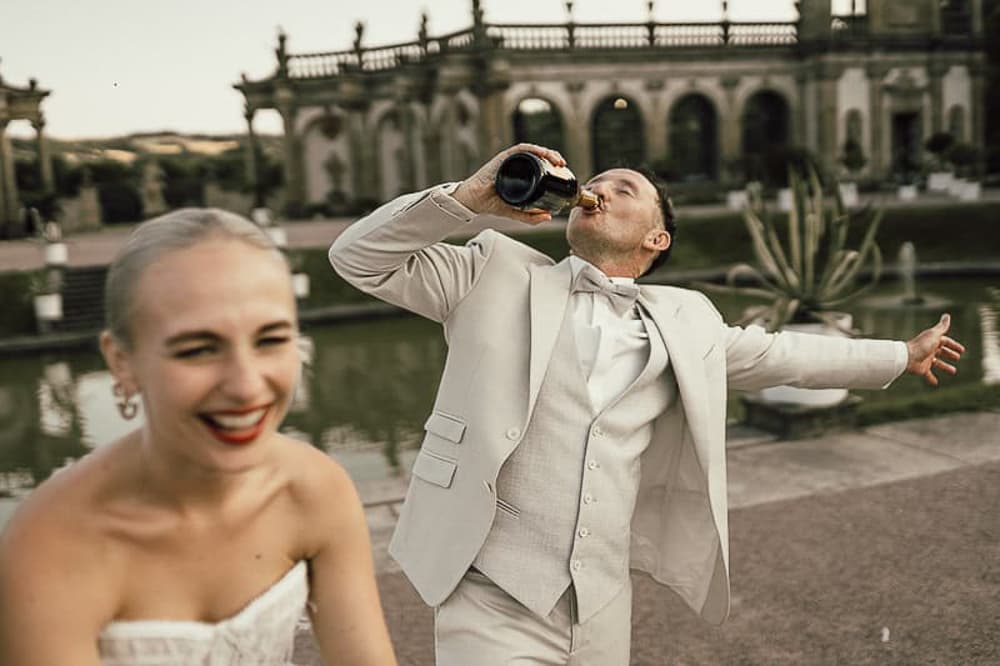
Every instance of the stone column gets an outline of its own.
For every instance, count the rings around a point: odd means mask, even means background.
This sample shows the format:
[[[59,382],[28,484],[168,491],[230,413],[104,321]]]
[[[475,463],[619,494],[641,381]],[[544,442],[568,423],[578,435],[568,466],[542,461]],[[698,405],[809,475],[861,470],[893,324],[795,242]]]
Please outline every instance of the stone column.
[[[644,114],[645,135],[647,139],[647,147],[645,159],[647,163],[655,163],[668,155],[668,135],[669,117],[664,113],[663,104],[663,92],[665,85],[663,80],[650,80],[645,82],[643,88],[647,95],[645,107],[648,113]]]
[[[40,117],[31,124],[36,132],[37,157],[40,176],[44,191],[49,193],[54,192],[55,188],[51,155],[48,146],[47,139],[43,132],[45,124],[44,118]]]
[[[280,87],[276,93],[277,108],[282,118],[284,133],[284,147],[285,208],[294,213],[300,213],[304,202],[304,189],[302,179],[302,167],[299,155],[295,125],[297,114],[297,109],[294,104],[294,93],[286,87]]]
[[[244,161],[245,169],[245,182],[248,189],[252,194],[253,200],[253,206],[257,207],[265,205],[264,197],[259,188],[259,182],[257,158],[257,142],[253,127],[253,119],[255,115],[255,110],[248,108],[245,111],[244,116],[247,122],[247,140],[245,146],[245,157]]]
[[[354,197],[372,200],[379,200],[376,148],[377,144],[375,128],[369,128],[366,116],[367,108],[356,108],[349,111],[349,141],[351,148],[353,163],[350,167],[353,171]]]
[[[970,95],[970,122],[969,133],[970,141],[974,146],[981,147],[986,145],[985,118],[985,83],[986,69],[981,62],[971,62],[968,66],[971,86]]]
[[[870,63],[866,68],[866,73],[869,80],[869,92],[870,110],[869,115],[871,143],[870,149],[871,161],[871,172],[874,177],[881,177],[885,173],[886,165],[886,157],[884,147],[883,127],[884,121],[883,80],[888,72],[888,66],[878,63]]]
[[[943,89],[943,76],[948,72],[948,64],[937,61],[931,61],[927,67],[927,71],[929,79],[929,89],[931,100],[931,133],[941,132],[944,128]],[[955,138],[960,141],[960,136]]]
[[[736,166],[741,157],[741,128],[740,115],[736,100],[736,90],[740,82],[739,76],[725,76],[720,79],[720,83],[725,93],[725,107],[719,110],[719,120],[721,168],[720,175],[724,181],[734,184],[745,175],[740,168]]]
[[[0,120],[0,190],[3,207],[0,211],[0,221],[8,231],[8,236],[18,222],[18,214],[19,198],[17,192],[13,152],[6,131],[8,120]]]
[[[415,167],[416,169],[414,150],[414,124],[413,113],[407,98],[397,99],[396,110],[400,130],[403,137],[404,148],[402,161],[400,165],[401,190],[408,192],[418,189],[415,182]]]
[[[795,120],[795,130],[797,134],[793,141],[800,145],[811,149],[815,149],[809,131],[809,118],[811,117],[808,100],[809,84],[809,77],[807,73],[804,69],[800,68],[795,75],[795,79],[798,91],[798,101],[795,109],[796,113]]]
[[[567,154],[565,156],[577,177],[585,179],[593,175],[594,165],[589,129],[587,123],[587,113],[581,103],[582,93],[586,83],[582,81],[568,81],[566,87],[572,98],[572,117],[565,117],[565,137]]]
[[[817,70],[817,114],[819,119],[817,151],[820,162],[828,170],[833,172],[837,161],[838,152],[837,137],[837,82],[841,73],[841,68],[831,63],[819,63]]]

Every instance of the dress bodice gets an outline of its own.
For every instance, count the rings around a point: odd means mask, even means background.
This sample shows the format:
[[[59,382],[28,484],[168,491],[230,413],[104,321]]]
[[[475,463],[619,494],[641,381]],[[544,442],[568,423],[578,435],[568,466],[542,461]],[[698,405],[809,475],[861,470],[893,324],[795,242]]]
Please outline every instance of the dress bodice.
[[[276,666],[289,664],[292,654],[297,623],[302,615],[308,598],[307,564],[301,560],[279,580],[233,616],[216,623],[148,620],[112,622],[104,628],[97,639],[102,666],[228,666],[233,665]]]

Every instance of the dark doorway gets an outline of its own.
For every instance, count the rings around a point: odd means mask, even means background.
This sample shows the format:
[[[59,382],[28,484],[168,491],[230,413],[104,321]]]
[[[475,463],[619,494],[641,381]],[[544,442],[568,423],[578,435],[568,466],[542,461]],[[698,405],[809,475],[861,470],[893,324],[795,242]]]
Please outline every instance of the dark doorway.
[[[714,179],[717,174],[718,141],[717,136],[717,116],[713,106],[704,95],[690,94],[678,101],[671,111],[669,122],[669,151],[671,165],[677,170],[676,177],[681,180],[692,181]]]
[[[921,126],[919,112],[904,112],[892,114],[892,160],[893,172],[905,182],[911,181],[916,175],[919,169],[921,145]]]
[[[781,182],[787,169],[790,113],[788,105],[783,97],[775,92],[765,90],[755,94],[747,100],[742,116],[742,144],[745,176],[751,180],[760,180],[766,182]]]
[[[565,144],[563,136],[563,125],[561,116],[551,103],[541,98],[534,97],[523,99],[516,108],[513,115],[513,131],[515,142],[524,142],[533,143],[557,150],[565,153]]]
[[[645,141],[641,116],[635,103],[623,97],[610,97],[601,102],[595,111],[592,129],[592,143],[595,173],[619,166],[638,166],[645,161]]]

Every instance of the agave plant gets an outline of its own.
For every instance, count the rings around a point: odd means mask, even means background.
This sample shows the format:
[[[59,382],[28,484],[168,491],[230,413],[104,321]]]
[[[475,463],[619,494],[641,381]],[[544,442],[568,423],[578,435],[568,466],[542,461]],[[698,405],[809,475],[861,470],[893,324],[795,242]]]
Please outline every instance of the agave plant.
[[[755,264],[738,264],[728,271],[725,285],[701,284],[706,290],[768,299],[769,304],[749,308],[740,324],[762,320],[771,331],[784,327],[787,323],[817,321],[842,329],[833,311],[839,306],[873,287],[881,276],[882,258],[875,236],[882,217],[882,209],[873,211],[869,208],[853,213],[846,209],[836,187],[832,206],[828,208],[816,169],[810,164],[789,169],[789,183],[793,192],[794,204],[788,214],[787,231],[783,240],[763,204],[759,187],[748,189],[749,205],[743,215],[750,235],[756,260]],[[847,248],[848,234],[853,221],[868,225],[858,249]],[[871,268],[863,284],[858,278],[865,267]],[[754,286],[737,286],[737,282],[754,284]]]

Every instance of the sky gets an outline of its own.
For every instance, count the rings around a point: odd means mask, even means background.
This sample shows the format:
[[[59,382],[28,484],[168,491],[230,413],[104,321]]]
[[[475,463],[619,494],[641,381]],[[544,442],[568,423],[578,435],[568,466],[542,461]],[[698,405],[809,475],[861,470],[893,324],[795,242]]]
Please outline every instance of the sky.
[[[271,76],[277,63],[274,54],[279,26],[287,33],[289,53],[336,51],[352,48],[355,22],[365,22],[364,45],[375,46],[415,40],[422,11],[429,12],[429,34],[436,36],[471,26],[471,0],[190,0],[0,0],[0,77],[12,86],[27,86],[31,77],[52,94],[43,102],[47,135],[58,138],[99,138],[138,132],[172,131],[211,134],[246,132],[242,95],[231,87],[244,71],[252,80]],[[481,0],[487,22],[502,23],[564,22],[567,16],[563,0]],[[575,0],[574,19],[578,22],[641,22],[648,19],[647,0]],[[719,20],[721,1],[656,0],[653,18],[659,21]],[[795,20],[793,0],[729,0],[731,20]],[[275,111],[258,112],[253,127],[259,133],[280,133],[280,119]],[[12,136],[35,136],[28,121],[18,121],[8,127]],[[851,5],[849,0],[833,0],[835,8]]]

